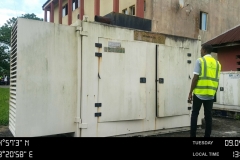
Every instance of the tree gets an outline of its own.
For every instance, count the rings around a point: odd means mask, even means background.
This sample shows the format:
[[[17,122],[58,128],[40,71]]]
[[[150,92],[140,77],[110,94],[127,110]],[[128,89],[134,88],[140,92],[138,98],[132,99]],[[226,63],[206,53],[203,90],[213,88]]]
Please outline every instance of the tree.
[[[11,37],[11,31],[13,27],[17,20],[17,18],[13,17],[6,21],[6,22],[4,25],[0,27],[0,75],[7,74],[9,77],[10,73],[10,61]],[[38,18],[34,13],[30,14],[21,14],[23,15],[18,18],[23,18],[36,20],[43,21],[43,19],[42,18]]]

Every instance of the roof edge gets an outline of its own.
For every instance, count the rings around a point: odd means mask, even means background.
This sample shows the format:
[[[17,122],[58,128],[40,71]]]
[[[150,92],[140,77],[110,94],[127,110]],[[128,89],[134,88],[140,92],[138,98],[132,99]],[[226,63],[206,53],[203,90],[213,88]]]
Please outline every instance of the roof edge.
[[[217,45],[213,45],[213,48],[220,48],[227,47],[240,46],[240,41],[238,41],[236,42],[226,43]]]
[[[218,35],[215,37],[211,39],[204,43],[202,44],[206,44],[211,41],[223,35],[228,32],[237,28],[238,27],[240,27],[240,24],[226,31],[219,35]]]
[[[44,7],[52,0],[48,0],[43,4],[42,9],[44,9]]]

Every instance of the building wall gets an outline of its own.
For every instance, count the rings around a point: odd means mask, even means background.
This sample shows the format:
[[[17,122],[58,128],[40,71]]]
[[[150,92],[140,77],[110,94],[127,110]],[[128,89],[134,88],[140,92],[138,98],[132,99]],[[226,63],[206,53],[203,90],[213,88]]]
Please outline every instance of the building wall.
[[[59,24],[59,9],[58,11],[59,6],[58,5],[60,4],[54,4],[54,23]],[[66,0],[64,1],[63,2],[63,7],[67,2],[67,0]]]
[[[218,57],[220,64],[221,62],[222,67],[222,71],[237,71],[237,68],[240,68],[240,65],[237,64],[237,62],[240,62],[240,59],[237,59],[237,55],[239,55],[240,57],[240,46],[236,46],[232,47],[220,48],[218,53]]]
[[[94,21],[94,0],[85,0],[84,3],[84,15],[86,15],[90,18],[87,19],[90,21]]]
[[[100,16],[103,16],[113,11],[113,0],[100,0]],[[120,1],[119,3],[121,3],[121,0]]]
[[[119,3],[119,13],[123,13],[123,10],[126,9],[128,10],[128,15],[130,12],[130,11],[129,7],[135,5],[136,7],[136,0],[132,0],[122,1],[120,0]]]
[[[113,0],[100,0],[100,16],[104,16],[107,14],[112,12],[113,10]],[[94,0],[85,0],[84,3],[84,15],[88,16],[89,17],[88,20],[90,21],[94,21]],[[128,14],[129,12],[129,7],[135,5],[136,7],[136,0],[130,0],[126,1],[120,0],[119,3],[119,12],[122,13],[122,10],[126,8],[128,9]],[[58,16],[59,18],[59,8],[58,3],[54,5],[54,23],[59,23]],[[79,8],[73,11],[72,19],[72,23],[76,22],[78,14],[79,14]],[[68,17],[67,15],[63,17],[62,24],[67,25],[68,25]],[[147,11],[145,12],[150,20],[151,17],[149,13],[150,13],[151,7],[149,4],[151,4],[150,0],[148,6],[148,13]],[[68,0],[63,0],[63,6],[68,3]]]
[[[191,38],[198,39],[200,34],[202,42],[203,43],[232,28],[240,23],[240,19],[238,15],[240,14],[240,1],[236,0],[185,0],[185,4],[190,4],[189,7],[179,8],[178,4],[179,0],[146,0],[146,10],[144,13],[144,18],[152,20],[152,31],[157,32]],[[113,11],[113,0],[100,0],[100,16],[103,16]],[[88,21],[94,21],[94,0],[85,0],[84,13],[86,15],[89,17]],[[119,0],[119,12],[122,13],[122,10],[127,8],[129,14],[129,7],[136,4],[136,0]],[[200,11],[208,13],[207,31],[200,30]],[[55,5],[54,21],[58,24],[58,5]],[[78,13],[74,11],[73,16],[72,23],[76,22]],[[67,20],[66,15],[63,19],[63,24],[67,24]],[[192,11],[188,15],[186,11],[190,9],[192,6]],[[63,0],[63,5],[67,4],[67,0]]]
[[[153,12],[152,21],[153,19],[152,31],[157,32],[186,37],[192,38],[196,38],[200,35],[203,43],[226,31],[240,23],[240,19],[238,15],[240,14],[240,1],[236,0],[230,0],[232,1],[226,0],[185,0],[185,4],[189,3],[193,9],[188,16],[186,11],[189,7],[183,9],[179,9],[178,4],[179,0],[153,0]],[[208,13],[208,20],[207,31],[203,31],[199,29],[200,21],[200,11]]]
[[[153,15],[153,11],[152,13],[153,9],[153,1],[152,0],[148,0],[144,2],[146,2],[146,10],[144,12],[144,18],[148,19],[152,19]]]
[[[90,18],[87,20],[91,21],[94,21],[94,0],[85,0],[84,3],[84,15],[86,15]],[[54,3],[54,23],[58,24],[59,22],[59,7],[57,2],[55,5]],[[72,14],[72,23],[76,22],[79,12],[79,9],[81,8],[78,8],[74,10]],[[68,15],[62,17],[62,24],[67,25],[68,25]],[[109,4],[106,8],[106,10],[102,10],[102,12],[100,9],[100,13],[104,13],[103,14],[109,10],[110,5]],[[62,1],[64,7],[68,2],[68,0],[64,0]],[[106,1],[104,4],[102,1],[100,5],[100,7],[102,3],[102,6],[105,6]],[[108,1],[113,1],[111,0],[105,0]],[[112,6],[111,4],[111,8],[112,10]]]

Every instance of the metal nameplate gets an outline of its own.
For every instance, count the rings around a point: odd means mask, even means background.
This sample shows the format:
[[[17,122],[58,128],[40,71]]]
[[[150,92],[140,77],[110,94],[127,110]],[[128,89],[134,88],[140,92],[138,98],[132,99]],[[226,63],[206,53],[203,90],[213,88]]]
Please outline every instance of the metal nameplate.
[[[134,31],[134,40],[141,41],[150,42],[152,43],[165,44],[166,38],[167,37],[161,34],[155,33],[154,33],[139,31]]]

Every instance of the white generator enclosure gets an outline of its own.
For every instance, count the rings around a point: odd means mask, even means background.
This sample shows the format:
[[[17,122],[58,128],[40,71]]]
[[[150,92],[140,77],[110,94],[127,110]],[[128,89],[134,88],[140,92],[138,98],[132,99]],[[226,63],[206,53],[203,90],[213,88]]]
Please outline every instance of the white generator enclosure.
[[[223,110],[229,111],[240,112],[240,72],[221,72],[219,86],[217,94],[217,101],[214,105],[214,109]]]
[[[78,21],[71,26],[67,26],[50,23],[19,18],[12,32],[11,76],[10,89],[10,122],[9,127],[14,137],[34,137],[70,133],[74,133],[74,137],[100,137],[154,134],[189,130],[191,113],[187,100],[193,76],[193,71],[196,60],[200,57],[201,41],[197,40],[120,27],[99,23]],[[202,108],[197,125],[201,125],[201,120],[204,116]]]

